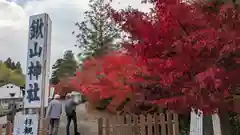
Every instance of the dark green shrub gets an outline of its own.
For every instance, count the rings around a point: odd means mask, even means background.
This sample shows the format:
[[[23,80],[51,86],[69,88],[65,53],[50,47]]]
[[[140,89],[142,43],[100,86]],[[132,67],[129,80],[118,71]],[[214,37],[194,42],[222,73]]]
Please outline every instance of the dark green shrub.
[[[109,98],[107,98],[100,101],[97,106],[96,109],[101,110],[105,110],[107,106],[112,100],[114,98],[111,97]]]

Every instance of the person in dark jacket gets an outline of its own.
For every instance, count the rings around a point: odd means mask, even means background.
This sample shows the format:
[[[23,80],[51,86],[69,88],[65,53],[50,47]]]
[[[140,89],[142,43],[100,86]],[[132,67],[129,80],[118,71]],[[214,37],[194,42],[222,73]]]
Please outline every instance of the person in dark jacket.
[[[77,121],[76,110],[77,102],[76,102],[72,99],[70,94],[68,94],[67,93],[66,98],[65,110],[67,118],[67,122],[66,129],[67,135],[70,135],[70,125],[72,120],[74,124],[74,131],[75,135],[79,135],[79,133],[77,129]]]

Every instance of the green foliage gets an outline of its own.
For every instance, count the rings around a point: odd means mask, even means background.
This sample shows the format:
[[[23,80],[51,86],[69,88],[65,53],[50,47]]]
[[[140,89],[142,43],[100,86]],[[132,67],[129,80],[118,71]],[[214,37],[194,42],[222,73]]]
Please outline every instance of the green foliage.
[[[22,75],[22,71],[21,64],[20,62],[17,62],[15,66],[16,66],[16,69],[14,70],[18,73],[21,73]]]
[[[25,84],[25,75],[22,74],[18,71],[20,70],[12,70],[9,77],[9,82],[11,82],[19,86],[24,86]]]
[[[185,114],[180,114],[178,115],[179,117],[180,135],[189,135],[190,133],[190,112]]]
[[[19,73],[22,74],[22,72],[21,63],[19,62],[15,63],[14,60],[13,62],[11,58],[8,58],[5,62],[4,60],[4,64],[8,67],[7,68],[14,70],[15,70]]]
[[[130,102],[131,99],[130,98],[126,98],[126,100],[121,103],[116,109],[118,111],[119,111],[123,110],[125,105],[129,102]]]
[[[101,110],[105,110],[112,100],[114,98],[105,98],[107,99],[102,99],[97,106],[96,109]]]
[[[15,63],[11,60],[13,59],[9,58],[5,61],[4,60],[4,64],[8,67],[6,68],[15,69]]]
[[[0,85],[6,84],[9,80],[8,78],[9,78],[11,70],[8,68],[7,67],[4,63],[0,63]]]
[[[18,61],[16,65],[15,64],[9,57],[5,62],[0,62],[0,85],[3,85],[10,82],[20,86],[24,86],[25,82],[25,77],[22,73],[21,65]]]
[[[231,129],[231,135],[239,135],[240,133],[240,115],[236,113],[230,112],[229,115],[230,119],[229,117]]]
[[[67,77],[74,76],[75,74],[76,69],[77,67],[77,63],[75,59],[74,55],[71,50],[70,52],[69,50],[65,52],[63,58],[58,59],[55,63],[52,68],[53,70],[52,76],[51,79],[51,83],[53,84],[57,84],[60,80],[61,79]]]
[[[80,48],[83,53],[78,54],[80,61],[87,57],[91,56],[95,57],[104,54],[110,50],[118,48],[116,44],[114,44],[114,41],[120,37],[120,32],[119,30],[113,22],[110,17],[107,9],[109,9],[109,5],[105,3],[104,4],[104,0],[90,0],[89,3],[90,10],[84,13],[85,17],[84,16],[84,21],[75,23],[76,27],[77,26],[78,30],[73,32],[77,39],[77,44],[76,46]]]

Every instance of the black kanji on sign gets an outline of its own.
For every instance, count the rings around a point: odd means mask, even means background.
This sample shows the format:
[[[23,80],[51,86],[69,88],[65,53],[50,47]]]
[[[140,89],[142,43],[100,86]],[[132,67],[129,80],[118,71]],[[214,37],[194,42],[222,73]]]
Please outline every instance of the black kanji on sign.
[[[24,130],[23,134],[24,132],[24,135],[32,135],[33,134],[32,127],[25,126]]]
[[[32,21],[32,23],[30,25],[30,37],[31,41],[33,38],[38,39],[40,35],[40,38],[43,38],[43,30],[42,32],[44,24],[42,18],[38,18],[38,19]]]
[[[36,65],[32,62],[30,62],[30,67],[28,67],[28,74],[30,78],[31,81],[32,79],[33,76],[37,78],[35,79],[38,80],[40,74],[41,76],[41,69],[42,67],[39,61],[38,62],[37,60]]]
[[[32,119],[28,118],[26,118],[24,124],[27,126],[31,126],[33,123]]]
[[[37,42],[34,42],[34,48],[33,49],[29,49],[29,57],[32,58],[36,56],[40,57],[42,52],[42,47],[40,46],[39,45]]]
[[[27,91],[28,94],[27,95],[28,102],[31,103],[33,101],[40,101],[40,99],[37,94],[39,90],[39,88],[38,83],[33,83],[35,84],[29,84],[29,89]]]
[[[28,118],[26,118],[24,122],[25,128],[24,127],[24,132],[22,132],[26,135],[32,135],[33,134],[32,127],[30,127],[34,124],[33,123],[32,119]]]

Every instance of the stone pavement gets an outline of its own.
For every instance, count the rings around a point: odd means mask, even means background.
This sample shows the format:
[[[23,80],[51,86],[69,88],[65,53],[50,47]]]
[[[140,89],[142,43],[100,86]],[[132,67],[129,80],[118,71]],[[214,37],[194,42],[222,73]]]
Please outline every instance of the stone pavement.
[[[81,135],[97,135],[97,122],[93,120],[86,120],[86,115],[85,104],[81,104],[76,108],[77,114],[78,127],[78,131],[79,131]],[[59,131],[58,135],[66,135],[66,127],[67,119],[65,113],[63,113],[59,127]],[[74,133],[73,126],[73,122],[71,122],[71,127],[70,132],[71,130],[71,135],[75,135],[72,133]]]

